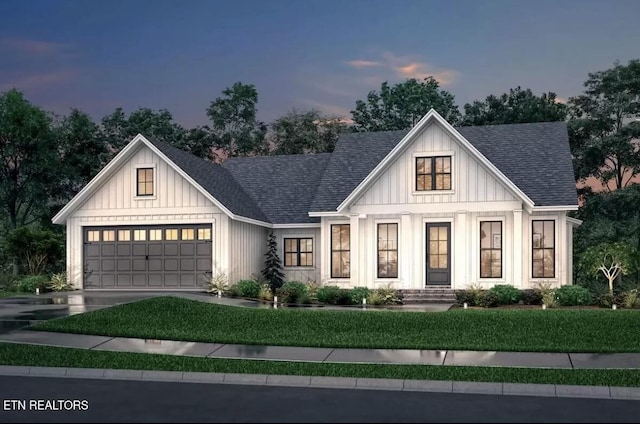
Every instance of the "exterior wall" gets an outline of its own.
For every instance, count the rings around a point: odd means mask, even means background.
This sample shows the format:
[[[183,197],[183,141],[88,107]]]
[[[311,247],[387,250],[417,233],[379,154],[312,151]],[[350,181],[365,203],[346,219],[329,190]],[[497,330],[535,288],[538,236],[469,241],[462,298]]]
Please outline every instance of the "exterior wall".
[[[67,219],[67,272],[68,278],[75,288],[82,289],[83,275],[83,227],[92,226],[198,223],[210,223],[212,227],[212,271],[229,273],[229,218],[210,201],[144,145],[119,169]],[[135,173],[136,165],[146,165],[156,168],[154,194],[153,198],[135,199]]]
[[[453,139],[437,124],[431,124],[421,132],[402,154],[356,202],[356,206],[373,205],[449,203],[515,201],[516,197],[497,179],[468,153],[458,142]],[[452,156],[452,191],[424,192],[415,192],[415,161],[416,157],[440,155]]]
[[[284,238],[313,238],[313,267],[283,267],[286,281],[299,281],[303,282],[312,281],[321,282],[321,255],[322,249],[321,236],[321,232],[320,228],[294,228],[288,229],[278,228],[273,230],[276,237],[278,248],[278,253],[284,266]]]
[[[265,255],[267,247],[267,230],[263,227],[238,221],[229,220],[230,226],[229,274],[229,282],[234,283],[243,279],[251,279],[254,274],[259,276],[264,266]]]

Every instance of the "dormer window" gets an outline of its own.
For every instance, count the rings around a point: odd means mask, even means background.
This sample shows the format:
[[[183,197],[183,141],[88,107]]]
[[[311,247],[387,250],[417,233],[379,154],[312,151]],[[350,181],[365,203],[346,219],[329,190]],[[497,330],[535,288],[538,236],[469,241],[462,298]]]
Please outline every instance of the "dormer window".
[[[416,157],[416,191],[448,190],[452,190],[451,179],[451,156],[436,156],[432,157]]]
[[[154,183],[153,185],[154,177],[154,168],[137,168],[137,187],[136,196],[154,196]]]

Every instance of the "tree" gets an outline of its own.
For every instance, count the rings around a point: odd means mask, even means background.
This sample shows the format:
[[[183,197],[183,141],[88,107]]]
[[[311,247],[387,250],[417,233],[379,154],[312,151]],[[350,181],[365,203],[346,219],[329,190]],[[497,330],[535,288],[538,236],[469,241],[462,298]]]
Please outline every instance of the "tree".
[[[421,81],[414,79],[408,79],[391,87],[386,81],[381,84],[380,91],[369,91],[366,101],[356,100],[356,109],[351,111],[356,131],[378,131],[410,129],[432,108],[451,124],[456,124],[460,118],[460,113],[452,94],[444,90],[439,90],[439,83],[432,77],[428,77]]]
[[[635,266],[636,259],[634,247],[624,242],[617,242],[615,243],[605,243],[590,247],[583,254],[581,259],[584,268],[595,274],[602,273],[608,281],[609,293],[613,297],[613,283],[619,276],[629,274]]]
[[[50,116],[38,107],[33,105],[26,100],[21,92],[11,90],[0,95],[0,207],[4,210],[10,229],[15,229],[37,221],[46,209],[49,197],[49,190],[58,180],[59,163]]]
[[[262,271],[262,274],[270,286],[272,293],[276,293],[276,290],[282,286],[284,282],[284,274],[282,270],[282,264],[278,254],[276,238],[272,231],[268,235],[267,247],[268,247],[266,255],[265,267]]]
[[[519,123],[565,121],[567,113],[567,105],[558,102],[556,94],[552,92],[544,93],[539,97],[534,95],[530,89],[523,89],[519,86],[499,96],[490,95],[483,101],[475,101],[471,104],[465,104],[464,108],[465,112],[462,125],[486,125]]]
[[[626,66],[616,62],[613,68],[589,74],[589,78],[584,84],[585,94],[569,99],[571,120],[570,125],[570,133],[572,152],[574,156],[576,173],[581,179],[593,174],[606,188],[612,181],[616,190],[628,185],[634,177],[640,173],[640,145],[638,141],[640,137],[640,123],[632,121],[640,116],[640,60],[631,60]]]
[[[102,120],[102,125],[105,137],[110,147],[117,152],[132,140],[138,133],[175,146],[181,146],[185,131],[183,127],[173,121],[173,116],[167,109],[161,109],[156,112],[148,108],[141,108],[131,113],[127,118],[121,107],[116,109],[111,115],[105,116]]]
[[[205,159],[215,159],[213,152],[213,143],[211,133],[209,127],[205,126],[198,126],[198,127],[190,129],[183,134],[182,142],[178,147],[195,155]]]
[[[292,154],[315,153],[332,152],[340,134],[346,132],[348,127],[341,118],[323,116],[318,110],[299,111],[295,109],[270,124],[271,132],[266,139],[266,150],[273,154]]]
[[[54,266],[58,265],[64,257],[64,235],[49,230],[45,230],[35,227],[23,227],[11,231],[3,241],[5,250],[10,254],[21,259],[23,268],[30,275],[39,275],[43,273],[48,266]]]
[[[258,96],[255,86],[251,84],[246,85],[236,81],[232,87],[223,90],[223,96],[215,99],[207,110],[207,114],[212,122],[211,132],[215,146],[224,150],[228,156],[245,156],[257,153],[262,147],[267,128],[265,124],[256,120]]]

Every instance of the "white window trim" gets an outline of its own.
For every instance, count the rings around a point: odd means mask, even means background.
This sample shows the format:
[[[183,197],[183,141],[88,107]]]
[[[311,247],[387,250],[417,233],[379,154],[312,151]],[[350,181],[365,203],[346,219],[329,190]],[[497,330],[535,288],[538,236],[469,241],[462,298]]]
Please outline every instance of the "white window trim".
[[[455,180],[456,180],[455,165],[455,151],[452,150],[448,151],[440,151],[418,152],[412,153],[411,160],[412,161],[411,166],[408,167],[411,171],[410,179],[411,183],[411,192],[413,196],[445,195],[454,194],[456,189]],[[416,158],[436,157],[439,156],[451,156],[451,190],[434,190],[416,191],[416,176],[417,175],[416,162]]]
[[[507,267],[507,245],[508,247],[507,239],[508,235],[507,228],[506,216],[502,215],[498,216],[476,216],[475,234],[472,240],[474,247],[472,250],[474,255],[475,262],[473,274],[477,277],[474,279],[480,283],[495,284],[501,284],[506,283]],[[502,278],[497,278],[493,277],[483,278],[481,276],[480,268],[481,264],[480,251],[480,236],[481,222],[492,222],[500,221],[502,226],[502,236],[501,244],[502,255],[501,272]]]
[[[157,197],[157,182],[158,178],[157,171],[157,165],[154,163],[140,163],[134,165],[133,171],[133,175],[132,179],[133,183],[133,192],[132,190],[134,200],[155,200]],[[149,196],[137,196],[137,188],[138,180],[137,182],[138,172],[139,168],[153,168],[153,195]]]
[[[401,235],[402,231],[401,226],[401,219],[393,218],[392,219],[376,218],[374,221],[373,251],[375,256],[373,263],[372,274],[374,277],[374,283],[400,283],[401,280],[400,275],[401,270],[400,266],[401,260],[400,260],[402,252],[401,250],[402,246]],[[378,224],[397,224],[398,234],[397,233],[398,243],[398,277],[382,278],[378,278],[378,248],[377,244],[378,238]]]
[[[315,270],[317,266],[316,253],[317,244],[315,235],[311,234],[298,234],[292,235],[282,234],[281,238],[283,270],[300,271],[310,271]],[[312,239],[312,257],[314,265],[310,266],[284,266],[286,253],[285,252],[285,239]]]
[[[559,270],[559,255],[560,251],[559,240],[559,216],[539,215],[530,215],[528,223],[528,264],[529,262],[528,277],[531,283],[536,283],[544,281],[548,281],[556,283],[561,280]],[[541,221],[543,220],[554,221],[554,277],[533,277],[533,221]]]

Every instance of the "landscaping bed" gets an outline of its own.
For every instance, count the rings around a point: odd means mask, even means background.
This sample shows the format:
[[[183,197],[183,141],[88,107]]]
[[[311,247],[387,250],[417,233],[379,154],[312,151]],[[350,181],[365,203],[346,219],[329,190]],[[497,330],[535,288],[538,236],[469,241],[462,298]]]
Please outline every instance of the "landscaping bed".
[[[500,310],[492,309],[470,310],[458,309],[445,312],[337,311],[310,309],[252,309],[213,304],[171,297],[160,297],[40,323],[30,328],[40,330],[111,336],[243,344],[356,348],[437,349],[570,352],[640,352],[640,310],[596,310]]]

